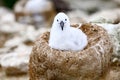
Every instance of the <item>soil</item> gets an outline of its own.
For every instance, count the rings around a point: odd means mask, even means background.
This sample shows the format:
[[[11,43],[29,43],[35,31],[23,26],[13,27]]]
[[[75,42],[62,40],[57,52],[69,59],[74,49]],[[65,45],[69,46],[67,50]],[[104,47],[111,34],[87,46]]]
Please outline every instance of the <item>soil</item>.
[[[29,80],[29,79],[28,75],[16,76],[6,76],[5,71],[1,69],[0,70],[0,80]]]

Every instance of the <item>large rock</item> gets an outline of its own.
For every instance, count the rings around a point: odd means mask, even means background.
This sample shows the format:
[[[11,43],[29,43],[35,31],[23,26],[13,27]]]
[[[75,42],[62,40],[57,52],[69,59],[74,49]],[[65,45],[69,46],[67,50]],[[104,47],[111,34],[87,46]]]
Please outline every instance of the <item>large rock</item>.
[[[48,28],[40,28],[36,30],[34,26],[30,25],[21,24],[16,22],[3,22],[5,23],[1,23],[0,26],[1,26],[0,29],[0,47],[4,47],[2,46],[7,47],[13,47],[18,45],[22,43],[31,42],[33,42],[36,38],[37,37],[42,33],[50,29]]]
[[[109,23],[104,24],[106,23],[100,24],[97,23],[97,25],[99,25],[103,27],[105,29],[106,29],[111,39],[114,46],[114,50],[113,55],[115,55],[119,57],[120,55],[120,43],[119,45],[120,41],[120,24],[107,24]]]
[[[111,0],[113,1],[117,4],[120,5],[120,0]]]
[[[99,80],[99,78],[106,74],[108,70],[113,47],[110,39],[107,33],[103,28],[96,25],[86,24],[85,24],[80,27],[87,35],[88,37],[88,44],[86,48],[84,50],[76,52],[70,51],[64,51],[53,49],[48,46],[49,32],[45,33],[40,37],[39,37],[37,41],[36,41],[31,54],[30,57],[29,68],[30,80]]]
[[[9,38],[10,34],[8,34],[2,31],[3,25],[4,24],[8,25],[6,24],[9,22],[14,22],[15,21],[14,18],[15,20],[14,15],[10,10],[6,9],[8,8],[0,7],[0,48],[4,46],[5,41]],[[4,27],[6,27],[5,25]],[[9,18],[8,19],[8,17],[9,17]]]
[[[85,11],[87,13],[91,14],[100,10],[112,9],[120,7],[116,4],[116,3],[111,0],[74,0],[76,1],[70,0],[64,0],[69,3],[71,8],[75,10],[79,10],[77,9]],[[117,0],[117,1],[118,1],[119,0]]]
[[[50,30],[47,28],[40,28],[36,30],[34,27],[34,26],[22,24],[15,22],[0,22],[1,27],[0,28],[0,65],[1,65],[4,70],[5,68],[5,73],[8,75],[13,75],[11,76],[27,73],[28,69],[29,54],[31,53],[31,46],[32,46],[34,41],[39,35],[47,30]]]
[[[93,23],[110,23],[114,24],[115,23],[119,23],[120,21],[120,9],[115,9],[111,10],[107,10],[99,11],[90,16],[89,21]]]
[[[14,9],[16,21],[29,24],[33,24],[37,26],[37,28],[41,27],[42,26],[47,27],[45,26],[49,27],[52,23],[54,17],[56,13],[54,8],[53,5],[52,1],[46,0],[34,0],[36,1],[28,0],[22,0],[18,1],[15,5]]]
[[[16,44],[16,42],[19,42],[21,40],[22,41],[26,41],[24,40],[25,38],[26,39],[29,40],[28,38],[30,35],[27,34],[28,32],[29,31],[30,32],[29,28],[30,30],[32,28],[33,31],[34,29],[34,32],[30,33],[33,34],[35,32],[34,28],[34,26],[20,24],[15,22],[0,22],[0,47],[5,47],[3,46],[7,44],[5,44],[6,42],[7,41],[15,37],[16,35],[20,40],[18,41],[16,40],[15,44],[14,41],[12,45]],[[26,36],[24,35],[26,34],[23,35],[24,32],[25,33],[29,36]],[[24,36],[26,37],[22,38],[20,38]],[[14,38],[12,41],[15,40]],[[35,37],[34,35],[33,39]]]
[[[4,34],[0,33],[0,48],[4,46],[5,41],[7,40],[7,36]]]
[[[14,15],[12,11],[6,8],[2,7],[0,7],[0,23],[7,22],[14,22],[15,20],[15,19]]]
[[[25,45],[19,45],[18,48],[16,48],[13,52],[9,52],[9,53],[2,56],[0,62],[2,67],[5,71],[7,75],[18,75],[27,73],[28,69],[29,56],[31,52],[32,48],[30,45],[29,47]]]
[[[68,16],[70,20],[71,24],[82,23],[86,23],[87,21],[88,16],[85,12],[78,10],[73,10],[75,11],[71,11],[67,13]]]

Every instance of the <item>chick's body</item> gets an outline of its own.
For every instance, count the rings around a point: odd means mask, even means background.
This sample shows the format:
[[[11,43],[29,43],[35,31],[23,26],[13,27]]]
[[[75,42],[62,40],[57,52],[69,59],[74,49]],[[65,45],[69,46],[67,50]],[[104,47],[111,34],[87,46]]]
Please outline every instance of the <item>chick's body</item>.
[[[87,41],[87,37],[80,29],[74,28],[70,26],[69,18],[63,13],[59,13],[55,18],[51,29],[49,42],[49,46],[55,49],[66,50],[72,50],[76,51],[77,50],[81,50],[86,46],[88,42]],[[61,23],[60,21],[63,21],[64,23],[63,30],[61,30],[61,26],[60,23]],[[59,17],[60,15],[60,19]],[[58,21],[59,18],[59,22]]]

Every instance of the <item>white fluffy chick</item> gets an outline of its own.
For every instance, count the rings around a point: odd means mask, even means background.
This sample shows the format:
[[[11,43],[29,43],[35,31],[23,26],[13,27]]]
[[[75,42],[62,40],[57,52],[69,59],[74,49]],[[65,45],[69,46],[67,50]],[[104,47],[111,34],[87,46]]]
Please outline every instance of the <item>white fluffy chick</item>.
[[[68,17],[65,13],[61,12],[59,13],[55,16],[54,21],[52,25],[51,32],[50,31],[49,46],[52,48],[62,50],[71,50],[75,51],[82,50],[85,48],[88,43],[86,34],[81,31],[80,29],[71,27],[70,24],[69,18]]]

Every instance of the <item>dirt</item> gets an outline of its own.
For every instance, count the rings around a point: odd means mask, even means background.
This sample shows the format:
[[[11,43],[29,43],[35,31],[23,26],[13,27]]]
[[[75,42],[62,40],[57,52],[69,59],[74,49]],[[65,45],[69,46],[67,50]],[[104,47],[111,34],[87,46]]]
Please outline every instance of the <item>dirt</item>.
[[[29,79],[28,75],[16,76],[6,76],[5,72],[2,70],[0,70],[0,80],[29,80]]]

